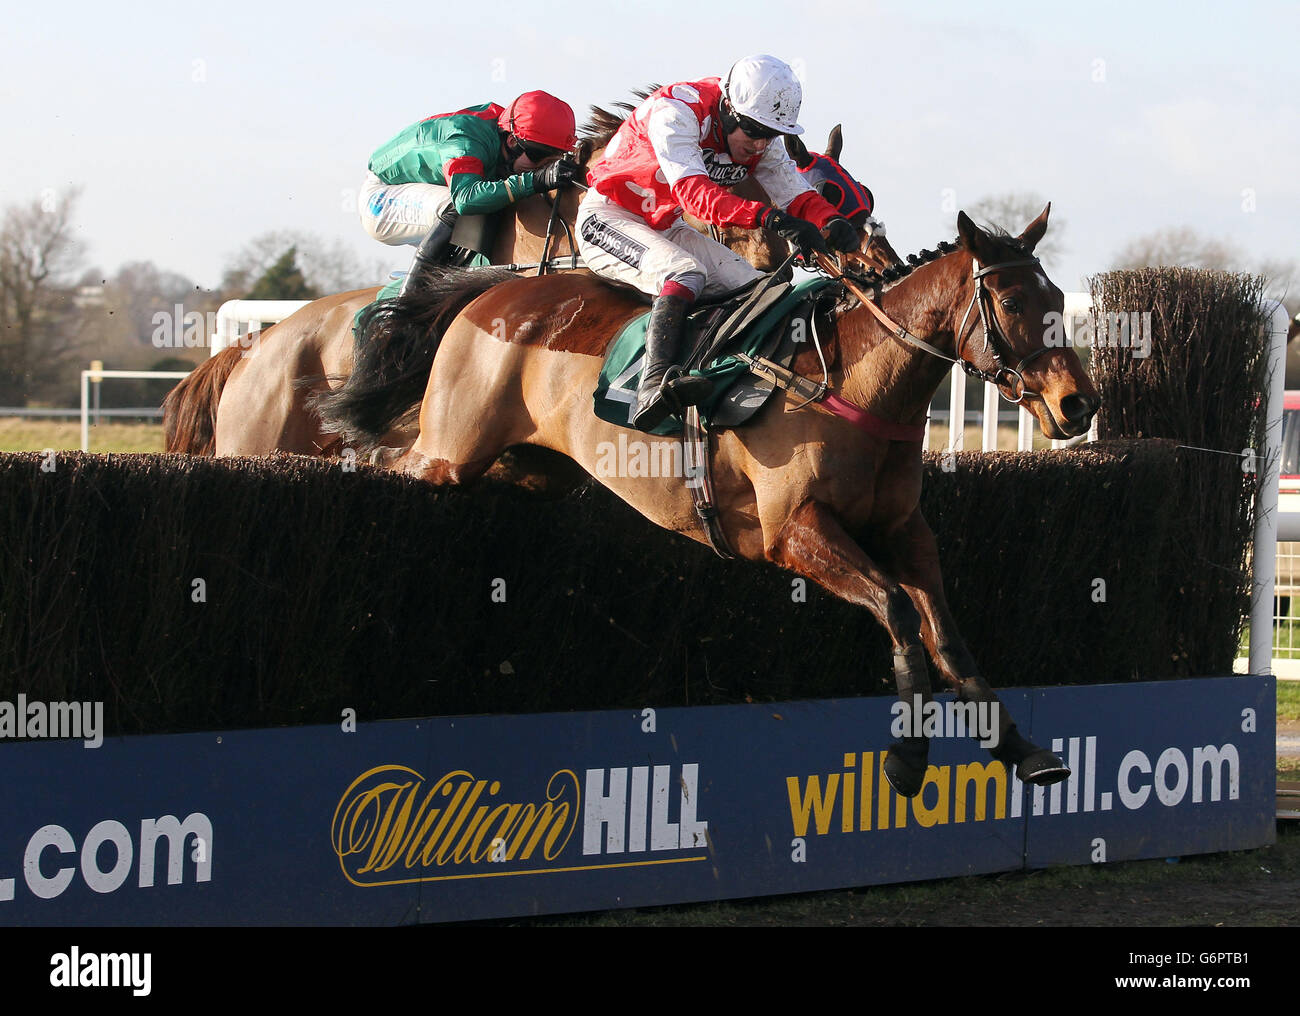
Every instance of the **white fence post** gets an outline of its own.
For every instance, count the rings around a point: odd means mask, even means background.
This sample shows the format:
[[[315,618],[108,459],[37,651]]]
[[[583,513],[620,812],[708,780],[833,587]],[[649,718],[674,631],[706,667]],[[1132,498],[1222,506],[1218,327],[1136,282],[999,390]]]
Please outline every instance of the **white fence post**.
[[[1272,626],[1278,531],[1278,508],[1286,344],[1289,316],[1280,302],[1270,300],[1274,305],[1270,320],[1269,380],[1264,396],[1266,425],[1262,455],[1263,475],[1258,487],[1252,566],[1252,596],[1248,669],[1250,674],[1272,674]]]

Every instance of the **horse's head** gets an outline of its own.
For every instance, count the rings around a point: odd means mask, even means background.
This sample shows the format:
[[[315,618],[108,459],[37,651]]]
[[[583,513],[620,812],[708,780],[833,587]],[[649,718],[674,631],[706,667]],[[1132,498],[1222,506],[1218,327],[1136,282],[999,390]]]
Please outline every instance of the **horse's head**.
[[[826,151],[821,154],[811,153],[797,136],[786,136],[784,140],[788,152],[799,170],[820,195],[853,225],[859,234],[859,251],[849,255],[849,260],[858,261],[868,268],[884,269],[901,265],[901,261],[883,233],[867,238],[864,226],[874,210],[874,198],[870,190],[850,175],[839,162],[843,142],[841,125],[836,125],[830,132]]]
[[[1061,335],[1064,293],[1048,279],[1033,251],[1046,232],[1050,203],[1019,237],[982,230],[962,211],[958,217],[958,232],[963,248],[972,255],[971,301],[961,300],[966,312],[956,327],[954,354],[982,370],[1001,373],[1004,392],[1014,399],[1023,389],[1025,406],[1037,417],[1044,434],[1056,440],[1086,433],[1101,399],[1072,347],[1047,342],[1051,335]]]

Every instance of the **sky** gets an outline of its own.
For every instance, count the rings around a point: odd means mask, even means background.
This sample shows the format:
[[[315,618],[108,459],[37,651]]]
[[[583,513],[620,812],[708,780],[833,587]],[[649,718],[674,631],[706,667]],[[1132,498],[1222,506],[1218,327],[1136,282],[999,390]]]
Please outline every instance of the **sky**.
[[[870,187],[894,248],[904,254],[955,236],[956,211],[994,193],[1031,192],[1048,199],[1066,251],[1046,267],[1063,290],[1082,290],[1086,275],[1107,269],[1126,242],[1161,228],[1184,225],[1243,249],[1249,260],[1300,258],[1300,122],[1294,42],[1300,38],[1300,3],[997,2],[753,2],[736,6],[693,2],[424,4],[260,3],[106,5],[75,2],[19,5],[7,11],[0,46],[0,207],[82,187],[77,226],[85,263],[110,275],[125,262],[146,260],[212,288],[242,245],[270,230],[299,230],[346,243],[361,259],[407,266],[410,248],[386,248],[363,233],[354,200],[371,152],[405,125],[425,116],[540,88],[566,99],[584,119],[588,106],[621,100],[635,87],[725,74],[732,61],[753,53],[770,52],[795,66],[805,84],[801,122],[810,148],[822,151],[831,126],[843,124],[845,167]],[[1017,234],[1028,222],[1003,222]]]

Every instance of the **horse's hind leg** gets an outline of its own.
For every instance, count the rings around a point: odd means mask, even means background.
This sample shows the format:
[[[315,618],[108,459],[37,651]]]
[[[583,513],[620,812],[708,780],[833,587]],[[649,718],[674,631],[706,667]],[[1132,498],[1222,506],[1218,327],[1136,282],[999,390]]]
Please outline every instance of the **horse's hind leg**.
[[[918,509],[891,538],[889,550],[881,555],[911,599],[920,615],[922,637],[941,676],[956,692],[960,701],[974,704],[978,710],[997,718],[996,745],[988,745],[993,756],[1010,769],[1014,765],[1021,781],[1027,784],[1050,785],[1069,777],[1070,771],[1054,753],[1036,746],[1019,733],[1010,715],[983,677],[956,626],[945,598],[937,545],[933,533]]]
[[[921,731],[921,712],[931,700],[929,676],[920,634],[920,618],[905,590],[879,567],[845,531],[829,508],[812,500],[806,501],[785,522],[768,553],[769,558],[783,567],[809,577],[840,598],[866,608],[889,633],[892,641],[895,679],[899,697],[905,707],[901,716],[915,718],[915,726],[904,721],[904,736],[890,748],[883,771],[893,787],[901,796],[912,797],[920,792],[928,765],[928,738],[922,734],[908,735],[907,730]]]

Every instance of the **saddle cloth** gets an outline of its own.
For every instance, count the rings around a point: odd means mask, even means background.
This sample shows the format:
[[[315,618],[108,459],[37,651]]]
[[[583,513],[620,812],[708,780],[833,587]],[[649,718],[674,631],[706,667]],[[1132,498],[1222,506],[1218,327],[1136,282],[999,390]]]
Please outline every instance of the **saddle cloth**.
[[[684,363],[691,373],[709,378],[715,386],[711,395],[699,408],[702,422],[709,428],[740,426],[766,403],[774,388],[771,382],[749,373],[749,368],[735,355],[741,353],[768,358],[788,367],[801,347],[811,336],[810,317],[823,290],[836,284],[830,279],[816,277],[766,293],[757,308],[733,325],[734,303],[701,309],[690,316],[682,348],[693,350]],[[645,361],[645,334],[649,319],[648,311],[627,323],[609,345],[593,399],[594,412],[601,420],[628,428],[636,400],[636,390]],[[672,414],[650,432],[660,436],[680,433],[683,425],[680,417]],[[713,335],[721,337],[721,349]]]

